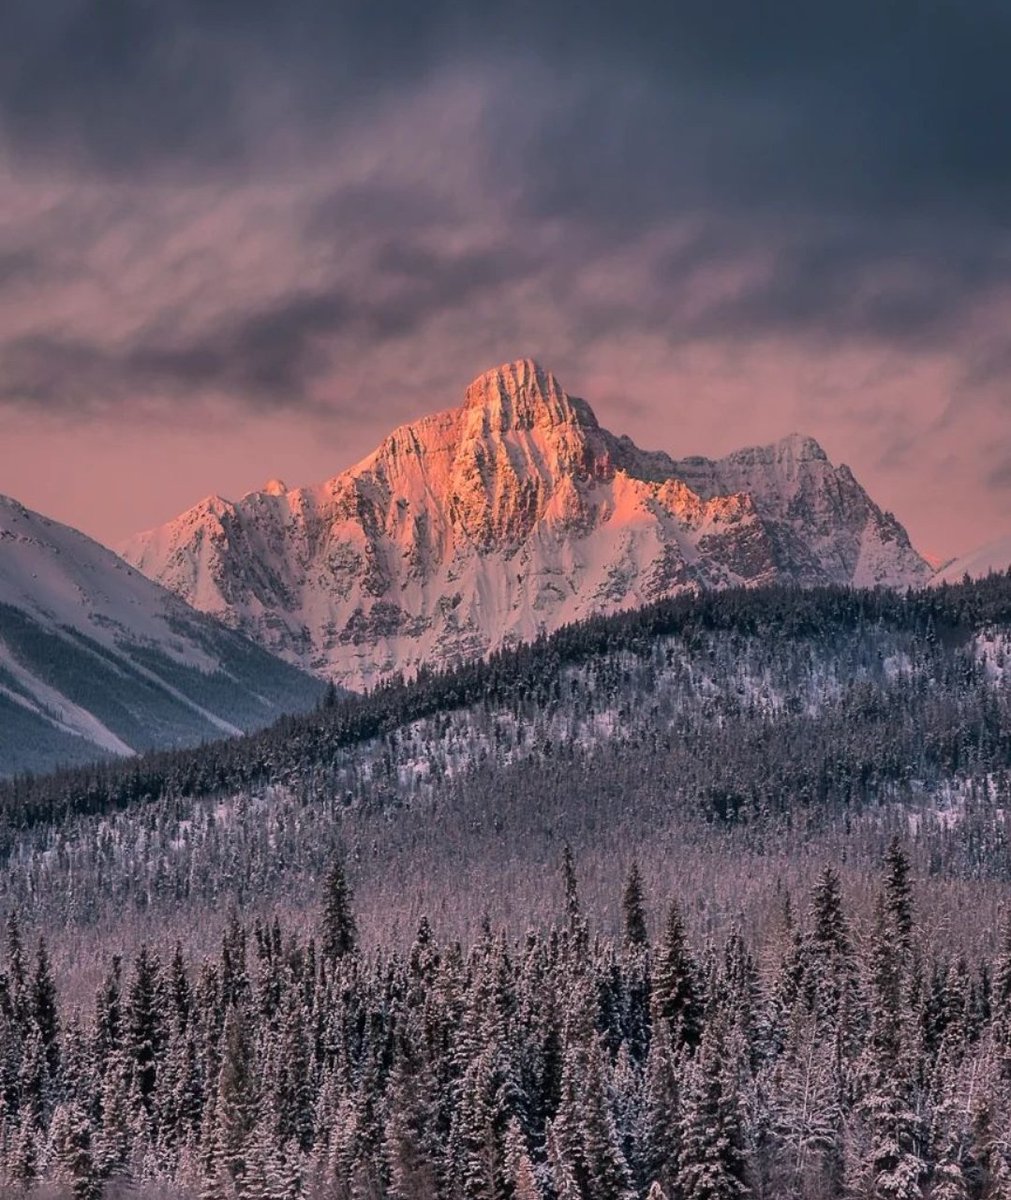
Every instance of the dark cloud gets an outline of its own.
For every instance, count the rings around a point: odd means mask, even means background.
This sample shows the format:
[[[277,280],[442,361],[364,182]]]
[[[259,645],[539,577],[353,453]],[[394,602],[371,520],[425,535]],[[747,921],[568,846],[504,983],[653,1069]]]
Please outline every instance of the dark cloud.
[[[588,154],[574,158],[569,183],[600,206],[622,207],[629,193],[649,216],[660,196],[674,197],[675,201],[793,213],[815,206],[824,212],[905,210],[914,201],[933,211],[970,206],[999,218],[1011,183],[1011,131],[996,117],[1011,103],[1011,81],[1002,65],[1011,42],[1011,18],[1006,7],[987,5],[876,3],[813,5],[784,0],[756,5],[741,4],[671,6],[667,37],[649,54],[658,69],[638,88],[620,92],[620,69],[612,72],[612,88],[578,98],[560,125],[544,124],[537,134],[545,149],[538,161],[556,162],[560,147],[580,132],[601,128],[607,135],[595,142],[583,135]],[[568,208],[573,196],[564,190],[548,198]],[[608,100],[616,92],[623,102],[616,108]],[[639,170],[608,171],[609,164]]]
[[[206,395],[236,399],[253,408],[324,408],[327,402],[314,388],[341,354],[359,354],[360,347],[417,335],[442,312],[460,311],[531,270],[529,259],[513,247],[440,255],[394,237],[377,241],[366,275],[381,272],[387,286],[381,299],[369,295],[364,281],[356,289],[336,278],[316,289],[287,293],[259,306],[228,313],[196,335],[175,333],[161,325],[141,330],[113,344],[48,333],[15,338],[0,346],[0,400],[14,405],[97,413],[126,404],[169,400],[198,402]]]
[[[997,465],[988,472],[987,481],[990,486],[1005,491],[1011,491],[1011,455],[1008,455]]]
[[[829,5],[800,0],[689,0],[622,7],[605,0],[586,0],[575,10],[557,0],[334,3],[330,0],[175,0],[170,5],[128,0],[43,0],[0,10],[0,118],[8,135],[24,152],[84,153],[103,166],[121,169],[181,158],[211,166],[256,153],[273,120],[315,131],[358,120],[383,98],[463,65],[502,74],[489,118],[505,144],[525,143],[530,207],[609,217],[663,212],[672,201],[765,204],[965,205],[1000,216],[1011,187],[1011,130],[1003,117],[1011,108],[1011,10],[999,0],[861,0]],[[524,106],[536,117],[524,129]]]
[[[973,315],[973,307],[1011,281],[1011,255],[990,236],[967,229],[944,229],[942,237],[938,226],[890,220],[868,225],[853,221],[766,229],[761,222],[752,232],[750,246],[767,248],[769,268],[763,278],[745,285],[737,295],[714,304],[682,328],[683,336],[730,338],[766,335],[869,340],[891,345],[921,346],[926,342],[954,337]],[[682,254],[659,268],[672,283],[685,277]],[[704,250],[713,234],[700,238]]]
[[[11,284],[35,277],[41,269],[43,261],[43,256],[37,249],[5,250],[0,247],[0,290]]]
[[[350,183],[337,187],[311,205],[304,227],[305,236],[324,243],[364,236],[373,239],[377,237],[402,237],[407,233],[419,234],[450,228],[462,218],[459,202],[435,196],[428,192],[380,181]]]
[[[356,347],[416,336],[442,312],[462,310],[530,269],[522,253],[510,248],[443,256],[391,238],[377,245],[373,267],[389,282],[383,298],[370,297],[363,288],[355,290],[336,280],[318,291],[285,296],[263,309],[233,316],[206,331],[199,339],[175,345],[152,344],[145,339],[127,349],[120,362],[124,374],[138,385],[178,394],[205,387],[248,399],[253,404],[300,406],[317,402],[312,384],[324,377],[337,356],[356,353]]]
[[[1001,0],[862,0],[826,5],[803,0],[691,0],[623,6],[587,0],[576,10],[555,0],[344,2],[317,0],[43,0],[0,6],[0,137],[19,168],[55,171],[110,188],[105,229],[77,216],[77,244],[98,242],[117,225],[122,181],[227,187],[253,181],[289,181],[327,164],[333,183],[307,200],[292,242],[315,268],[308,279],[229,296],[196,333],[174,313],[113,336],[45,325],[0,336],[0,395],[16,403],[101,409],[146,392],[198,401],[203,390],[231,395],[251,406],[316,403],[316,385],[337,358],[424,336],[446,313],[467,315],[481,299],[522,286],[566,317],[569,352],[617,329],[660,336],[674,342],[764,338],[868,340],[908,348],[958,340],[978,309],[1011,284],[1011,74],[1011,8]],[[411,113],[418,97],[461,73],[470,80],[478,111],[466,140],[435,120],[402,142],[383,143],[388,113]],[[45,241],[0,257],[0,285],[83,272]],[[621,251],[640,269],[641,287],[580,288],[581,270]],[[344,177],[343,155],[376,126],[376,167]],[[741,267],[741,285],[701,304],[697,298],[705,274]],[[692,228],[675,249],[643,250],[644,238],[682,222]],[[433,165],[407,176],[394,168],[414,151]],[[469,227],[473,234],[461,249],[452,235]],[[459,178],[445,179],[446,161],[459,166]],[[987,361],[1003,361],[999,336]]]

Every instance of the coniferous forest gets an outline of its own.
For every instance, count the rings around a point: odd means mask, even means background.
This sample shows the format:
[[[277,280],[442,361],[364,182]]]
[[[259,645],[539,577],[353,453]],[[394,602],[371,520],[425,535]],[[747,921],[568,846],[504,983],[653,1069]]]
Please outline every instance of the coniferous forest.
[[[1011,928],[990,958],[970,959],[932,946],[920,921],[908,857],[896,840],[886,853],[870,927],[857,932],[833,867],[827,865],[801,907],[786,903],[766,942],[755,945],[731,927],[721,941],[693,942],[678,898],[669,901],[656,937],[649,934],[642,877],[633,863],[621,897],[621,937],[600,937],[585,917],[571,854],[563,853],[564,905],[556,923],[516,939],[488,923],[471,946],[446,941],[423,919],[406,950],[361,946],[347,880],[339,862],[328,872],[316,935],[301,938],[275,923],[248,927],[231,915],[218,954],[191,968],[181,947],[140,947],[129,963],[113,954],[87,1016],[67,1004],[54,985],[44,941],[29,953],[16,919],[9,921],[2,999],[2,1160],[5,1195],[32,1194],[37,1179],[51,1181],[82,1200],[106,1194],[292,1200],[297,1197],[514,1198],[718,1200],[725,1197],[1005,1197],[1011,1187],[1007,1123],[1011,1095]]]
[[[388,685],[360,698],[330,693],[317,712],[243,739],[3,784],[0,895],[7,931],[0,975],[0,1177],[3,1196],[391,1200],[725,1200],[997,1199],[1011,1196],[1011,700],[1008,685],[1011,579],[997,578],[909,595],[779,589],[688,598],[573,628],[481,663]]]

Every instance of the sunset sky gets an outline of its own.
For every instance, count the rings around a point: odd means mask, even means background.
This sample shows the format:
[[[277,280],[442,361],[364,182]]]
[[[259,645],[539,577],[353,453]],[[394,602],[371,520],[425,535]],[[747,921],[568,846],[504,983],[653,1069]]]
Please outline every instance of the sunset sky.
[[[0,8],[0,491],[110,542],[168,518],[211,491],[235,497],[279,475],[292,484],[322,480],[368,452],[395,423],[459,403],[470,377],[500,361],[530,354],[553,369],[569,391],[589,399],[603,425],[673,454],[720,453],[797,430],[814,435],[907,525],[919,549],[945,558],[1011,529],[1011,8],[1005,0],[689,1],[658,4],[297,0],[39,0]]]

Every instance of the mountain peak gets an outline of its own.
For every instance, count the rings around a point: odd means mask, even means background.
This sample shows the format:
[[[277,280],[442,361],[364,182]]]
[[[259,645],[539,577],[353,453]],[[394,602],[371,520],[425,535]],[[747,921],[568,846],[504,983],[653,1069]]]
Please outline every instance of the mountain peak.
[[[818,441],[811,436],[795,432],[784,437],[777,443],[777,447],[781,452],[801,461],[827,461],[827,454]]]
[[[522,358],[498,366],[478,376],[467,388],[464,406],[465,414],[479,414],[483,432],[504,432],[508,430],[542,428],[559,425],[574,425],[595,429],[599,426],[589,404],[566,393],[553,373],[529,358]]]
[[[589,615],[641,604],[689,589],[758,585],[778,580],[802,584],[916,584],[931,574],[895,521],[876,507],[846,467],[834,467],[814,440],[798,435],[713,460],[648,452],[600,427],[589,405],[566,392],[552,372],[527,357],[488,370],[470,384],[463,405],[433,413],[391,433],[372,455],[322,486],[289,493],[288,503],[263,503],[259,492],[206,526],[187,519],[134,540],[126,558],[201,608],[221,614],[285,656],[353,686],[371,685],[393,672],[465,660]]]

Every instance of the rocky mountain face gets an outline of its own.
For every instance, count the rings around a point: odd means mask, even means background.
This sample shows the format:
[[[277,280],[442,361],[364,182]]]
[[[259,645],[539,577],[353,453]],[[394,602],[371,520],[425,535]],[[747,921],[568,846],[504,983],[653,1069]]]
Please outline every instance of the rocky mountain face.
[[[102,755],[123,756],[144,749],[194,744],[266,725],[284,712],[309,709],[323,691],[320,682],[268,653],[252,641],[190,607],[83,534],[0,496],[0,775],[90,761]]]
[[[322,485],[289,490],[277,480],[235,503],[213,496],[163,527],[136,536],[121,551],[129,562],[200,609],[215,614],[289,660],[351,687],[369,686],[392,672],[443,665],[525,639],[590,614],[633,607],[679,591],[784,581],[897,586],[924,583],[932,573],[894,517],[878,509],[845,466],[834,467],[814,440],[797,436],[714,461],[648,452],[600,427],[588,403],[566,394],[553,375],[528,359],[496,367],[470,384],[463,405],[396,429],[370,457]]]

